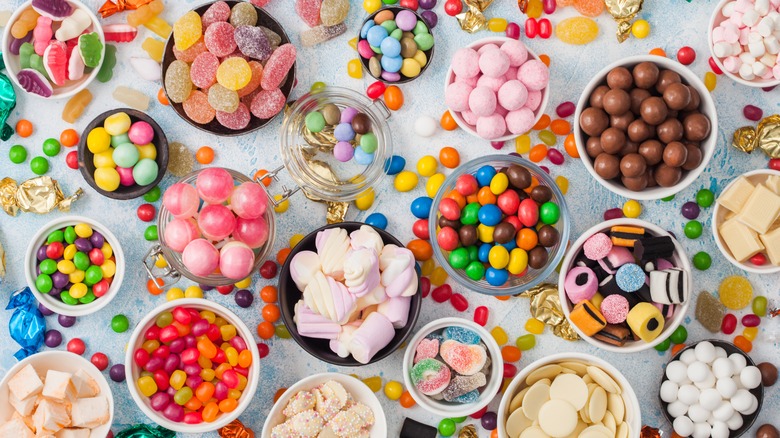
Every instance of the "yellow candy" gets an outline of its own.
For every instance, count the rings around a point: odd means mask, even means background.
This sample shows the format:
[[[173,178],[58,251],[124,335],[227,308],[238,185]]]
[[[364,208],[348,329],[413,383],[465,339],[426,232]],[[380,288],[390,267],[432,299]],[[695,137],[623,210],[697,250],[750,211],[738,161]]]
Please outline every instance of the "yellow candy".
[[[184,296],[187,298],[203,298],[203,293],[202,289],[198,286],[193,285],[186,288],[184,292]]]
[[[373,376],[362,380],[373,392],[376,392],[380,390],[382,386],[382,382],[381,377],[377,376]]]
[[[724,278],[720,284],[718,291],[718,295],[721,302],[728,308],[734,310],[739,310],[749,305],[753,297],[753,289],[751,284],[748,279],[742,276],[735,275]]]
[[[247,378],[240,374],[238,374],[238,376],[239,382],[237,387],[236,388],[237,390],[242,391],[246,388],[248,382]]]
[[[407,77],[415,77],[419,75],[423,66],[414,58],[407,58],[402,61],[402,65],[400,71],[401,74]]]
[[[214,370],[210,368],[205,368],[207,369],[202,369],[199,376],[205,381],[213,381],[216,376],[216,374]]]
[[[517,275],[523,272],[527,268],[528,260],[528,256],[526,251],[520,248],[514,248],[509,254],[509,262],[507,266],[507,270],[513,275]]]
[[[105,259],[109,259],[113,254],[113,250],[109,243],[108,242],[104,242],[104,244],[102,248],[101,247],[101,251],[103,254]]]
[[[480,223],[477,227],[478,237],[481,242],[488,243],[493,243],[493,232],[495,227],[489,226]]]
[[[529,135],[523,134],[525,135],[518,136],[515,140],[515,149],[518,154],[524,154],[530,151],[531,145],[531,140]]]
[[[604,298],[601,294],[597,292],[590,300],[591,302],[596,308],[600,308],[601,303],[602,303]]]
[[[69,290],[70,296],[76,299],[79,299],[83,297],[87,294],[88,290],[87,286],[83,283],[78,282],[73,284]]]
[[[181,389],[184,385],[187,379],[187,375],[184,371],[180,370],[176,370],[170,375],[169,382],[170,386],[177,390]]]
[[[421,275],[426,277],[431,275],[436,267],[435,261],[431,258],[423,262],[421,266]]]
[[[241,289],[245,289],[250,287],[251,283],[251,279],[252,278],[248,277],[234,284],[236,288]]]
[[[434,156],[426,155],[420,159],[417,163],[416,168],[420,176],[426,177],[430,177],[435,174],[437,169],[438,163]]]
[[[360,194],[355,200],[355,204],[358,209],[362,211],[368,210],[372,206],[375,199],[375,193],[373,188],[369,188]]]
[[[556,184],[564,195],[568,192],[569,184],[569,180],[565,177],[561,175],[558,175],[555,180]]]
[[[642,211],[642,207],[637,200],[628,200],[623,206],[622,210],[625,217],[630,218],[635,218],[639,217]]]
[[[742,335],[751,342],[754,341],[757,336],[758,332],[758,327],[747,327],[743,329]]]
[[[126,133],[129,129],[131,124],[131,119],[127,114],[123,112],[119,112],[111,115],[106,118],[104,122],[104,127],[107,134],[112,136],[119,135]],[[92,134],[92,131],[89,133]]]
[[[88,150],[94,154],[106,151],[110,148],[110,135],[105,128],[101,127],[96,127],[90,131],[87,137],[87,146]]]
[[[357,50],[358,37],[355,37],[351,39],[347,42],[352,49]]]
[[[444,284],[448,279],[448,275],[445,269],[441,267],[436,267],[430,275],[429,279],[432,285],[436,286],[440,286]]]
[[[490,188],[491,192],[495,195],[499,195],[504,192],[508,188],[509,182],[507,175],[499,172],[492,178],[490,184]]]
[[[290,205],[289,200],[284,200],[284,201],[280,203],[274,207],[274,211],[277,213],[283,213],[287,211]],[[274,196],[275,201],[279,202],[282,198],[282,195],[278,194]]]
[[[716,87],[717,83],[717,79],[716,75],[712,72],[706,72],[704,76],[704,82],[705,86],[710,92],[714,90]]]
[[[66,260],[72,260],[75,256],[75,255],[78,251],[78,250],[75,245],[76,244],[71,244],[64,248],[63,257]]]
[[[430,198],[434,198],[438,192],[445,179],[445,175],[441,173],[436,173],[428,178],[426,185],[426,193]]]
[[[118,173],[114,168],[106,167],[100,167],[95,170],[94,174],[94,178],[97,186],[101,189],[106,191],[111,192],[115,191],[119,186],[120,182],[120,177]]]
[[[83,223],[79,223],[74,226],[74,230],[77,236],[80,237],[84,238],[88,238],[92,236],[93,232],[92,228],[87,224]]]
[[[381,1],[379,0],[363,0],[363,7],[365,11],[369,14],[371,14],[376,11],[381,7]]]
[[[406,192],[410,191],[416,187],[418,183],[418,175],[410,171],[402,171],[395,176],[394,182],[394,186],[397,191],[402,192]]]
[[[505,247],[500,245],[496,245],[491,248],[489,252],[488,259],[491,266],[496,269],[503,269],[508,265],[509,261],[509,252]]]
[[[202,369],[211,369],[213,368],[213,364],[211,360],[202,355],[200,355],[197,360],[199,367],[200,365]]]
[[[236,400],[241,397],[241,393],[239,390],[235,389],[230,389],[228,392],[228,398]]]
[[[117,166],[113,160],[113,149],[109,149],[107,150],[93,155],[93,163],[96,168],[114,168]]]
[[[543,322],[535,318],[531,318],[526,321],[525,325],[525,329],[529,332],[537,335],[543,333],[545,325]]]
[[[155,261],[155,265],[156,267],[161,269],[167,267],[168,265],[167,261],[165,259],[162,255],[158,255],[158,256]]]
[[[305,236],[302,234],[294,234],[289,240],[289,246],[290,248],[294,248]]]
[[[389,381],[384,388],[384,392],[388,399],[393,400],[399,400],[403,392],[403,387],[401,383],[396,381]]]
[[[506,19],[502,18],[491,18],[488,22],[488,29],[492,32],[505,32],[508,23]]]
[[[581,45],[586,44],[594,40],[598,36],[599,30],[598,24],[592,19],[585,17],[572,17],[557,23],[555,31],[556,37],[565,43],[575,45]]]
[[[157,392],[157,385],[154,379],[150,376],[142,376],[137,381],[137,385],[139,390],[144,396],[149,397]]]
[[[359,59],[353,59],[348,61],[347,68],[348,75],[353,78],[359,79],[363,77],[362,65]]]
[[[162,62],[162,57],[165,47],[165,43],[159,40],[149,37],[143,41],[142,45],[142,49],[147,52],[148,55],[158,63]]]
[[[428,60],[427,56],[423,51],[419,50],[418,49],[412,58],[413,59],[419,64],[421,68],[425,66],[427,64]]]
[[[105,278],[109,278],[114,276],[116,271],[116,264],[111,260],[105,260],[103,264],[100,267],[101,270]]]
[[[229,364],[234,367],[238,365],[238,351],[233,347],[231,346],[224,350]]]
[[[234,337],[236,336],[237,332],[236,327],[231,324],[225,324],[221,326],[220,325],[219,329],[222,336],[223,340],[228,341]]]
[[[145,27],[155,33],[162,38],[167,39],[172,31],[172,27],[163,19],[158,16],[155,16],[150,19],[144,23]]]
[[[542,0],[530,0],[527,7],[526,11],[526,15],[531,18],[537,18],[541,17],[543,11],[543,7]]]
[[[185,298],[184,291],[180,288],[173,287],[175,288],[170,288],[166,293],[166,300],[169,301],[173,301],[173,300]]]
[[[149,143],[145,145],[137,146],[136,147],[139,153],[139,159],[149,158],[150,159],[155,160],[157,156],[157,152],[156,148],[154,144]]]
[[[202,318],[207,320],[210,324],[215,323],[216,317],[216,316],[212,311],[206,310],[204,310],[200,312],[200,314]]]
[[[223,318],[219,316],[215,316],[215,319],[214,324],[220,327],[227,324],[227,321]]]
[[[67,260],[62,260],[57,263],[57,270],[63,274],[64,274],[68,275],[76,270],[75,264],[71,261],[66,259]]]
[[[178,50],[183,51],[187,49],[196,43],[200,39],[203,34],[202,23],[200,15],[194,11],[190,11],[183,15],[174,23],[173,28],[175,46]]]
[[[492,328],[490,333],[499,346],[506,344],[508,341],[508,336],[503,328],[499,326]]]
[[[650,29],[650,24],[646,20],[640,19],[634,22],[632,26],[632,33],[636,38],[640,39],[644,39],[649,35]]]
[[[245,59],[238,57],[231,57],[221,63],[217,70],[217,82],[224,87],[230,90],[239,90],[248,84],[252,76],[252,70],[248,63]]]

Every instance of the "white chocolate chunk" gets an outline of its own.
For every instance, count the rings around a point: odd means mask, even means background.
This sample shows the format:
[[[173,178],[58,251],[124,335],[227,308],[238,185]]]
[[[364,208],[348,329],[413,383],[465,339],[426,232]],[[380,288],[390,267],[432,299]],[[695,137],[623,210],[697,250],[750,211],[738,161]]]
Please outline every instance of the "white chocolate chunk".
[[[762,184],[759,184],[751,194],[747,201],[746,201],[737,217],[739,221],[761,234],[766,233],[772,224],[780,214],[780,196],[776,194]]]
[[[717,200],[717,203],[727,209],[733,212],[739,212],[742,208],[747,200],[750,196],[755,188],[749,180],[743,176],[741,176],[724,192],[720,196]]]
[[[770,261],[772,264],[777,266],[780,265],[780,228],[776,228],[776,229],[766,234],[761,235],[760,238],[765,248]]]

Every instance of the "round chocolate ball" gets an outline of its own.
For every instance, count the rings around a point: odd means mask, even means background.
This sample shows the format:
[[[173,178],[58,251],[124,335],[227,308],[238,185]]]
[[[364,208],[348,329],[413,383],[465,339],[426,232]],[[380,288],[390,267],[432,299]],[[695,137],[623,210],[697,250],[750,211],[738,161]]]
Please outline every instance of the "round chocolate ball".
[[[631,178],[641,176],[646,172],[647,164],[643,156],[638,153],[630,153],[622,157],[620,164],[620,170],[622,175]]]
[[[681,83],[670,83],[663,92],[663,98],[670,110],[683,110],[690,104],[691,96],[690,90],[688,86]]]
[[[667,119],[668,113],[668,109],[662,98],[655,96],[645,99],[640,106],[640,114],[642,118],[647,124],[655,126],[660,124]]]
[[[473,225],[463,225],[458,231],[460,241],[463,246],[470,246],[476,244],[478,240],[478,235],[477,228]],[[498,226],[494,232],[498,229]],[[495,233],[494,238],[495,240]]]
[[[609,118],[606,112],[601,109],[592,107],[586,109],[581,113],[579,122],[583,132],[590,136],[599,136],[609,125]]]
[[[685,170],[692,170],[698,167],[701,163],[703,159],[703,155],[701,149],[694,143],[687,143],[685,144],[687,151],[687,158],[685,162],[681,167]]]
[[[668,118],[656,127],[656,134],[659,140],[664,143],[668,143],[681,140],[683,136],[683,124],[676,118]]]
[[[551,189],[546,186],[538,185],[530,192],[530,197],[537,203],[541,205],[551,200],[553,194]]]
[[[603,152],[603,148],[601,146],[600,137],[589,137],[586,143],[586,151],[588,155],[592,158],[596,157]]]
[[[532,177],[530,173],[526,168],[516,165],[512,165],[505,171],[511,185],[516,188],[521,190],[526,188],[530,186],[532,182]]]
[[[358,134],[362,135],[368,133],[371,129],[371,121],[369,117],[364,113],[357,113],[353,118],[351,124],[353,130]]]
[[[653,167],[649,167],[646,172],[645,174],[647,181],[647,187],[654,187],[658,185],[655,179],[654,174],[654,169]]]
[[[553,246],[558,243],[560,238],[558,230],[554,227],[550,225],[543,225],[538,231],[538,240],[541,245],[548,248]]]
[[[621,66],[613,68],[606,76],[607,84],[611,89],[619,89],[628,90],[633,87],[633,77],[631,73],[627,68]]]
[[[633,67],[633,76],[634,82],[639,89],[649,89],[655,85],[659,76],[659,68],[655,63],[649,62],[642,62]]]
[[[639,146],[638,153],[644,158],[648,166],[653,166],[659,163],[663,158],[664,145],[656,140],[652,139],[642,142]]]
[[[537,246],[528,252],[528,264],[531,268],[535,269],[539,269],[543,268],[546,264],[548,260],[548,254],[546,249],[542,246]]]
[[[666,165],[673,167],[680,167],[684,164],[687,159],[687,149],[684,144],[674,141],[666,145],[664,149],[663,156],[663,160]]]
[[[648,185],[647,181],[647,177],[644,175],[637,177],[621,177],[621,181],[624,187],[632,191],[641,191],[645,189]]]
[[[778,376],[778,370],[776,366],[768,362],[764,362],[757,365],[761,373],[762,380],[762,384],[766,387],[772,386],[776,383]]]
[[[618,176],[620,171],[620,162],[617,156],[606,153],[600,153],[594,161],[593,166],[596,173],[602,178],[607,180],[612,179]]]
[[[614,127],[611,127],[604,130],[600,137],[602,147],[605,153],[616,154],[620,152],[625,145],[626,141],[626,136],[624,132]]]
[[[770,424],[764,424],[758,428],[756,432],[756,438],[780,438],[780,433],[777,428]]]
[[[675,83],[680,83],[681,81],[679,74],[671,70],[661,70],[658,77],[658,80],[655,86],[657,93],[663,94],[666,89],[670,84]]]
[[[673,186],[679,182],[681,178],[682,172],[680,167],[673,167],[668,165],[664,163],[660,163],[654,170],[654,174],[656,182],[663,187],[669,187]]]
[[[502,222],[496,225],[493,231],[493,238],[496,243],[502,244],[507,243],[513,240],[515,236],[516,232],[515,227],[510,223],[506,222]]]
[[[621,158],[629,154],[636,153],[638,152],[639,143],[628,140],[624,146],[618,154]]]
[[[635,119],[634,114],[628,111],[620,115],[610,115],[610,126],[614,127],[623,131],[627,131],[628,127]]]
[[[605,85],[600,86],[596,87],[589,97],[589,105],[599,109],[603,109],[603,98],[606,92],[610,90],[609,86]]]
[[[640,118],[638,118],[630,122],[627,128],[627,132],[628,138],[632,141],[638,142],[642,142],[653,136],[654,132],[651,126],[646,123]]]
[[[699,142],[704,140],[710,135],[711,125],[709,118],[703,114],[699,113],[694,113],[685,117],[683,121],[684,133],[685,139],[690,141]]]
[[[615,88],[604,94],[603,101],[604,110],[611,115],[621,115],[629,111],[631,102],[629,94],[624,90],[619,88]]]
[[[639,88],[635,88],[629,91],[629,95],[631,99],[631,106],[630,108],[633,114],[640,115],[640,107],[642,102],[647,98],[651,97],[651,93],[647,90]]]
[[[683,109],[686,111],[693,111],[699,108],[701,101],[700,95],[696,89],[692,86],[688,86],[691,95],[691,99],[688,105]]]

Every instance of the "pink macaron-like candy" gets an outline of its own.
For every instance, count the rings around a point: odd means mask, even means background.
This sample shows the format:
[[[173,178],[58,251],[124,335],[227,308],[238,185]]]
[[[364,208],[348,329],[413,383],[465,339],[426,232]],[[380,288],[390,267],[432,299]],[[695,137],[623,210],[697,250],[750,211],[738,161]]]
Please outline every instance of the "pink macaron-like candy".
[[[476,125],[476,130],[479,136],[485,139],[492,140],[503,136],[506,132],[506,123],[504,118],[499,114],[492,114],[492,115],[478,118]]]
[[[182,253],[182,261],[186,268],[193,274],[199,276],[207,276],[214,272],[219,265],[219,261],[220,257],[219,252],[208,240],[200,238],[192,241],[186,246]]]
[[[479,68],[486,76],[495,77],[500,77],[504,75],[510,66],[509,57],[502,50],[487,50],[479,56]]]
[[[266,211],[268,199],[265,191],[259,184],[252,182],[245,182],[235,188],[230,198],[230,206],[233,211],[238,217],[248,219],[253,219],[261,217]]]
[[[513,134],[517,134],[519,135],[529,131],[535,123],[535,117],[532,111],[524,107],[518,110],[510,111],[505,118],[506,128]]]
[[[126,187],[134,185],[135,181],[132,173],[133,169],[132,168],[116,167],[116,170],[119,175],[120,179],[120,185]]]
[[[219,263],[220,272],[225,276],[232,279],[240,280],[245,278],[251,273],[255,258],[254,252],[245,243],[236,241],[231,241],[221,248],[220,252]]]
[[[587,239],[583,245],[583,250],[586,257],[591,260],[599,260],[607,256],[612,248],[613,244],[609,236],[604,233],[596,233]]]
[[[190,242],[199,237],[200,237],[200,232],[194,220],[195,219],[175,218],[165,226],[163,238],[166,245],[173,250],[178,252],[182,252]]]
[[[236,224],[236,219],[233,213],[226,206],[219,204],[206,205],[200,212],[198,219],[198,224],[201,231],[205,237],[213,241],[219,241],[229,236],[234,231]]]
[[[452,60],[452,69],[458,77],[465,78],[463,79],[476,77],[480,72],[478,63],[479,57],[478,53],[474,50],[470,48],[461,48],[454,53]]]
[[[485,75],[483,75],[478,78],[477,85],[479,87],[486,87],[490,89],[495,93],[497,93],[501,87],[506,81],[505,76],[497,77],[492,77]]]
[[[547,87],[549,80],[549,71],[546,65],[539,60],[531,59],[522,64],[518,71],[518,79],[530,90],[542,90]]]
[[[239,217],[236,221],[236,225],[232,236],[237,240],[243,242],[251,248],[259,248],[268,240],[269,232],[268,226],[264,218],[260,217],[253,219],[245,219]]]
[[[128,137],[134,144],[139,145],[145,145],[151,142],[154,136],[154,131],[151,125],[144,121],[137,121],[130,126],[128,133]]]
[[[528,52],[526,46],[520,40],[512,40],[504,43],[500,48],[501,51],[506,54],[509,59],[509,63],[511,67],[519,67],[527,61],[528,57]]]
[[[201,171],[196,180],[195,186],[198,194],[206,203],[213,204],[219,204],[227,200],[233,192],[234,184],[233,178],[228,171],[222,168],[207,168]]]
[[[617,294],[613,294],[604,298],[601,303],[600,308],[601,313],[603,314],[607,323],[612,324],[619,324],[625,322],[629,311],[629,304],[627,299],[621,295]]]
[[[469,110],[469,102],[470,94],[473,92],[474,88],[464,82],[453,82],[446,87],[445,94],[445,102],[449,109],[458,112]]]
[[[494,114],[497,101],[495,93],[490,89],[486,87],[477,87],[469,94],[468,103],[469,109],[476,115],[482,117]]]
[[[479,118],[480,117],[476,115],[472,112],[467,110],[467,111],[460,112],[462,117],[466,123],[472,126],[475,126]]]
[[[197,213],[199,205],[199,199],[197,191],[193,186],[183,183],[175,183],[166,190],[163,196],[163,205],[175,218],[186,218],[194,216]]]
[[[527,100],[528,94],[527,88],[518,80],[512,80],[504,83],[498,91],[498,103],[504,108],[510,111],[521,109]]]
[[[524,107],[532,111],[536,111],[540,107],[542,99],[542,95],[541,91],[532,90],[528,89],[528,97],[526,103]]]

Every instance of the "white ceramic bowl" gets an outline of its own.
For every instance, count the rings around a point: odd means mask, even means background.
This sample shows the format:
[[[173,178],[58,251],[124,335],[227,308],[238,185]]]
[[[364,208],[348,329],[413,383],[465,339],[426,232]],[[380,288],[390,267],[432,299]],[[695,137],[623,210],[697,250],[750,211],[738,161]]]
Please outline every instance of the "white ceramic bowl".
[[[677,309],[671,319],[666,321],[663,331],[651,342],[629,340],[621,347],[606,343],[584,334],[575,324],[571,323],[570,313],[574,306],[569,301],[564,290],[564,283],[567,274],[581,250],[584,243],[590,236],[599,232],[608,232],[612,226],[632,226],[644,228],[655,236],[671,236],[668,232],[655,225],[639,219],[621,218],[602,222],[587,230],[572,244],[561,265],[558,283],[559,297],[565,316],[575,330],[584,340],[593,345],[604,350],[617,353],[634,353],[652,348],[668,338],[683,321],[691,302],[691,297],[684,303],[677,305]],[[692,272],[689,260],[682,247],[676,239],[672,238],[675,246],[675,254],[670,260],[674,265],[683,269],[688,272],[689,290],[693,290]]]
[[[13,366],[5,375],[0,383],[0,425],[11,418],[14,410],[9,401],[8,380],[25,366],[29,364],[33,366],[39,375],[43,378],[48,370],[55,370],[63,372],[74,373],[80,369],[86,371],[88,375],[96,381],[100,389],[99,395],[106,397],[109,407],[109,418],[106,423],[92,430],[92,435],[98,437],[108,436],[114,416],[114,399],[108,383],[103,374],[92,363],[80,356],[67,351],[55,350],[46,350],[27,357]]]
[[[722,70],[723,74],[738,83],[746,86],[759,88],[772,87],[780,84],[780,80],[776,79],[768,80],[758,78],[748,82],[737,74],[734,74],[726,70],[721,60],[715,55],[713,46],[714,46],[712,33],[713,29],[727,18],[722,15],[722,10],[724,6],[732,0],[721,0],[714,9],[709,22],[708,29],[708,44],[712,58],[718,67]]]
[[[251,403],[256,391],[259,380],[260,359],[253,334],[240,318],[222,305],[204,299],[194,298],[186,298],[167,302],[151,310],[136,326],[127,345],[125,358],[126,382],[132,398],[144,414],[154,422],[168,429],[183,433],[201,434],[214,431],[226,425],[238,417]],[[140,369],[135,363],[133,357],[134,351],[143,344],[145,331],[154,324],[156,319],[160,314],[171,310],[176,307],[185,307],[211,311],[236,327],[238,335],[242,337],[252,355],[252,364],[247,377],[247,384],[238,401],[238,405],[234,411],[218,416],[216,420],[210,423],[204,422],[197,424],[187,424],[183,422],[173,422],[164,417],[161,412],[157,412],[151,408],[150,399],[139,392],[136,382],[140,375]]]
[[[469,415],[478,411],[489,404],[500,390],[503,380],[503,361],[499,346],[490,334],[482,327],[471,321],[454,317],[447,317],[434,320],[418,330],[414,337],[409,341],[404,354],[403,363],[403,374],[405,386],[416,403],[428,412],[441,417],[460,417]],[[466,328],[478,333],[486,347],[491,361],[490,372],[486,386],[482,388],[479,398],[474,403],[461,404],[435,400],[419,392],[412,382],[410,376],[417,345],[429,334],[453,326]]]
[[[630,428],[629,438],[638,438],[642,427],[640,406],[636,394],[627,379],[613,366],[604,360],[588,354],[572,352],[568,353],[559,353],[544,357],[524,367],[513,379],[507,387],[501,399],[498,411],[497,428],[499,438],[508,438],[505,426],[508,415],[507,410],[512,399],[531,372],[545,365],[567,361],[578,361],[587,363],[598,367],[609,374],[622,388],[622,395],[626,403],[625,420]]]
[[[780,266],[772,265],[769,261],[764,265],[760,266],[752,263],[750,261],[740,262],[734,258],[726,247],[720,236],[718,229],[725,220],[725,217],[730,211],[716,202],[713,206],[712,217],[711,221],[712,233],[719,250],[727,260],[735,266],[745,271],[758,274],[772,274],[780,272]],[[745,173],[734,179],[721,191],[721,194],[726,192],[739,178],[744,176],[749,181],[755,185],[764,181],[767,176],[772,175],[780,176],[780,172],[769,169],[759,169]]]
[[[639,55],[622,59],[606,66],[593,77],[582,92],[575,111],[573,126],[575,142],[582,162],[593,178],[610,191],[626,198],[641,200],[656,200],[676,194],[690,185],[703,171],[714,154],[717,140],[718,124],[716,108],[710,93],[699,78],[691,70],[679,63],[668,58],[655,55]],[[619,66],[630,68],[637,64],[648,61],[654,63],[661,68],[671,70],[679,74],[686,84],[695,88],[701,98],[700,112],[709,118],[711,125],[710,135],[700,145],[703,154],[701,163],[695,170],[685,171],[680,181],[672,187],[649,187],[641,191],[633,191],[626,189],[619,180],[606,180],[596,173],[593,166],[593,159],[587,154],[585,134],[581,129],[579,122],[581,113],[589,106],[589,99],[594,89],[606,82],[606,75],[612,69]]]
[[[511,38],[495,36],[496,37],[487,37],[473,42],[465,46],[472,49],[477,50],[483,46],[489,44],[496,44],[501,45],[508,41],[514,41]],[[476,132],[476,128],[465,121],[459,112],[450,110],[451,115],[461,129],[470,134],[481,139],[486,140]],[[538,122],[544,112],[548,102],[550,93],[550,84],[542,91],[542,99],[540,104],[536,111],[534,111],[535,117],[534,123]],[[444,89],[446,93],[446,87],[454,81],[455,75],[450,64],[445,79]],[[489,141],[494,141],[503,142],[511,140],[522,134],[513,134],[509,134]],[[538,55],[526,46],[529,59],[539,59]]]
[[[69,215],[55,219],[43,226],[31,239],[26,251],[24,268],[26,280],[36,299],[47,308],[59,314],[70,316],[82,316],[94,313],[106,306],[117,295],[122,284],[125,270],[125,260],[121,245],[115,235],[105,226],[93,219],[82,216]],[[108,291],[105,295],[88,304],[69,305],[49,295],[38,292],[35,286],[35,270],[37,261],[36,254],[39,247],[45,243],[49,233],[61,228],[80,223],[86,223],[103,235],[106,242],[110,244],[115,258],[116,271]]]
[[[101,24],[97,17],[88,6],[79,1],[66,0],[74,8],[81,9],[89,15],[92,21],[92,31],[97,33],[103,46],[100,63],[87,74],[77,81],[69,81],[63,86],[59,86],[53,85],[53,93],[49,98],[45,98],[33,93],[28,93],[23,89],[19,83],[17,75],[20,69],[19,55],[11,55],[9,48],[13,38],[11,34],[11,28],[23,11],[31,7],[32,0],[25,2],[18,7],[11,16],[3,32],[2,47],[2,52],[5,54],[4,59],[6,67],[6,72],[20,91],[32,96],[43,99],[64,99],[74,95],[88,86],[96,77],[102,65],[105,55],[105,39]]]
[[[332,372],[326,372],[312,375],[302,379],[286,390],[273,406],[264,423],[261,435],[262,438],[270,438],[272,429],[286,419],[282,412],[291,398],[300,391],[312,389],[321,384],[334,380],[342,384],[348,393],[352,395],[355,400],[368,406],[374,413],[375,421],[370,431],[369,438],[387,438],[387,424],[384,412],[380,403],[373,391],[361,381],[349,375]]]

